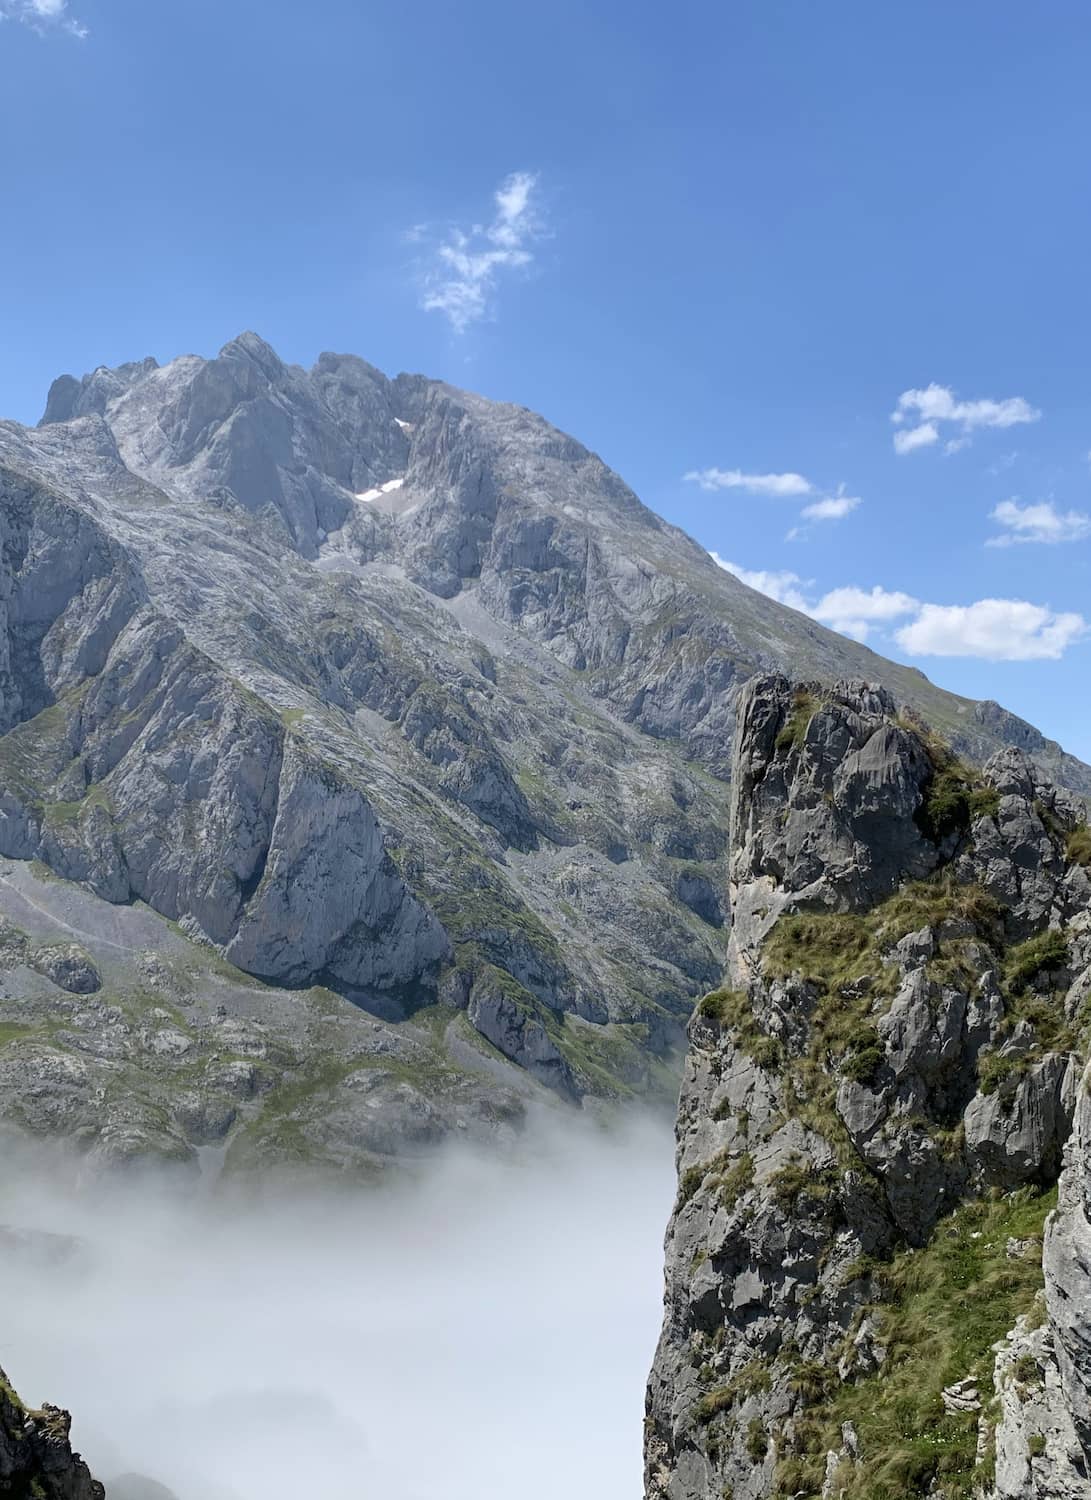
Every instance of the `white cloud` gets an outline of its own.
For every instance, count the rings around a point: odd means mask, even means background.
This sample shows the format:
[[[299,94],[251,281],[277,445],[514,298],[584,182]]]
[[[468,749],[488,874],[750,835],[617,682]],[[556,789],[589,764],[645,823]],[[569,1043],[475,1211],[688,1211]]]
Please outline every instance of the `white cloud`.
[[[1091,537],[1091,514],[1075,511],[1059,512],[1050,501],[1022,506],[1014,498],[999,503],[990,514],[990,518],[1007,531],[989,538],[985,544],[992,547],[1005,547],[1022,543],[1052,544],[1078,541]]]
[[[990,398],[959,400],[950,388],[933,383],[922,389],[905,390],[898,398],[891,420],[901,428],[894,436],[893,442],[896,453],[904,454],[938,442],[941,423],[955,424],[959,432],[946,443],[946,452],[955,452],[969,443],[972,432],[980,428],[1003,428],[1038,421],[1042,413],[1020,396],[996,400]]]
[[[840,494],[833,497],[826,497],[804,507],[801,514],[806,519],[819,521],[843,519],[861,504],[861,498]]]
[[[1056,613],[1049,608],[1018,600],[986,599],[964,606],[923,605],[917,618],[897,631],[895,638],[904,649],[916,655],[965,656],[997,661],[1024,661],[1060,658],[1066,649],[1088,632],[1087,622],[1077,612]]]
[[[809,479],[794,471],[781,472],[753,473],[735,469],[725,470],[714,466],[699,470],[690,470],[683,475],[683,482],[694,483],[707,492],[734,490],[775,499],[798,499],[815,496],[813,500],[802,508],[801,515],[805,521],[827,521],[844,519],[862,503],[860,497],[846,495],[844,485],[839,485],[836,495],[822,495]],[[806,527],[793,526],[785,538],[790,541],[806,535]]]
[[[1022,661],[1060,658],[1066,649],[1088,633],[1089,623],[1076,612],[1059,613],[1024,601],[986,599],[967,605],[949,606],[925,603],[903,592],[875,586],[867,590],[854,585],[835,588],[814,602],[807,597],[808,582],[792,571],[749,570],[712,552],[714,561],[745,584],[841,633],[864,643],[874,629],[905,621],[893,634],[899,646],[914,655],[963,656],[996,661]]]
[[[870,591],[854,586],[843,586],[828,592],[809,611],[815,618],[840,633],[849,635],[861,641],[865,641],[873,626],[916,613],[921,607],[918,600],[902,592],[886,590],[874,585]]]
[[[795,472],[755,474],[743,472],[737,469],[725,470],[713,467],[702,470],[690,470],[683,477],[686,482],[694,482],[707,491],[739,489],[750,493],[779,498],[789,498],[809,495],[814,492],[814,486],[803,476]]]
[[[502,273],[528,267],[535,258],[530,247],[543,235],[543,226],[536,204],[537,174],[521,171],[507,176],[493,194],[494,214],[489,225],[476,224],[466,230],[454,226],[434,249],[431,264],[424,270],[420,304],[424,310],[442,312],[456,332],[463,333],[471,324],[493,314],[496,286]],[[415,244],[427,239],[427,226],[416,225],[407,236]]]
[[[26,24],[43,33],[48,29],[59,29],[81,39],[87,36],[87,28],[68,12],[68,0],[0,0],[0,21],[13,20]]]
[[[789,607],[805,613],[810,613],[810,607],[801,590],[804,581],[795,573],[787,570],[781,571],[749,570],[724,558],[712,551],[711,556],[718,565],[748,586]]]
[[[895,450],[898,454],[905,454],[918,448],[931,445],[938,441],[939,434],[936,425],[930,421],[914,427],[897,431],[894,435],[893,441]]]

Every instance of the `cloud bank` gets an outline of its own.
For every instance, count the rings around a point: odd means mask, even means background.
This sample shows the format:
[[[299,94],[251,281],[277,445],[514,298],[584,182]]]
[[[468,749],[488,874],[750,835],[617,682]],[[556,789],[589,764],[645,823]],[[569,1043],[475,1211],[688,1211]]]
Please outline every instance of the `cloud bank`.
[[[0,1326],[3,1365],[28,1401],[52,1400],[73,1409],[73,1439],[99,1478],[141,1472],[183,1500],[298,1500],[298,1496],[381,1496],[385,1500],[555,1500],[630,1500],[640,1492],[643,1389],[662,1315],[662,1239],[675,1185],[669,1124],[636,1120],[611,1132],[576,1121],[554,1121],[528,1138],[518,1160],[450,1152],[398,1187],[251,1200],[214,1193],[188,1200],[152,1182],[77,1190],[48,1160],[21,1165],[6,1148],[0,1166],[5,1224],[79,1236],[78,1249],[59,1265],[33,1245],[21,1252],[0,1235],[0,1259],[20,1294],[8,1299]]]

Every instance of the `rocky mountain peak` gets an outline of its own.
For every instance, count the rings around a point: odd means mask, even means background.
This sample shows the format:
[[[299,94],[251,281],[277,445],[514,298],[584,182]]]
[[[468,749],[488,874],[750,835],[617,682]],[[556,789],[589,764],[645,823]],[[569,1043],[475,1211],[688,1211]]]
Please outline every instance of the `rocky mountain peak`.
[[[1089,768],[1021,728],[747,588],[681,532],[653,514],[596,454],[534,413],[415,375],[388,377],[356,356],[325,352],[309,370],[282,361],[256,334],[244,333],[213,357],[146,361],[64,384],[41,428],[0,422],[0,858],[39,864],[114,908],[141,903],[262,985],[262,1004],[280,1013],[272,987],[321,988],[394,1027],[438,1006],[451,1010],[452,1088],[470,1046],[569,1099],[674,1091],[673,1059],[695,994],[715,983],[729,957],[724,895],[755,920],[734,926],[737,957],[790,898],[844,911],[878,899],[911,870],[923,875],[947,855],[906,812],[934,773],[924,720],[972,766],[1015,740],[1045,778],[1091,791]],[[204,1139],[181,1103],[154,1137],[188,1159]],[[746,687],[791,661],[819,712],[796,711],[796,687]],[[36,1076],[68,1066],[62,1052],[35,1030]],[[92,1068],[57,1117],[74,1122],[98,1083]],[[739,712],[746,723],[733,815],[731,738]],[[309,1149],[353,1153],[312,1134]],[[143,1031],[129,1041],[137,1078]],[[775,743],[800,733],[799,755]],[[729,816],[739,831],[729,870]]]

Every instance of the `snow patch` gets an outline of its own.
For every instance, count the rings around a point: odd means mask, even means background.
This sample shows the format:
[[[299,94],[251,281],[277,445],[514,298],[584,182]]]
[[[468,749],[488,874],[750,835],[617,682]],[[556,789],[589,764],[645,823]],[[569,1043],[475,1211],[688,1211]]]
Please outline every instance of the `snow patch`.
[[[362,502],[371,502],[402,487],[405,481],[403,476],[386,482],[379,486],[355,494],[355,500]]]

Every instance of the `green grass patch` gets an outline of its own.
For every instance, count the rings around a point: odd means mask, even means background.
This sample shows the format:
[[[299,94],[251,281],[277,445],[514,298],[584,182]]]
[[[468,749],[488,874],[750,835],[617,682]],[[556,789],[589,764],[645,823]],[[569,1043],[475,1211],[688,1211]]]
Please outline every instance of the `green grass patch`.
[[[1067,965],[1069,958],[1068,944],[1063,935],[1054,929],[1047,929],[1011,949],[1006,956],[1004,964],[1004,977],[1009,990],[1015,995],[1019,995],[1042,974],[1061,969]]]
[[[679,1185],[679,1206],[688,1202],[706,1182],[718,1192],[723,1206],[730,1209],[753,1184],[755,1171],[754,1158],[747,1152],[736,1158],[730,1152],[725,1150],[709,1161],[691,1166],[683,1172]]]
[[[758,1023],[746,992],[722,988],[703,997],[697,1006],[699,1017],[729,1032],[736,1047],[763,1068],[776,1070],[782,1061],[782,1049],[779,1041],[763,1030]]]
[[[0,1049],[30,1036],[44,1036],[43,1028],[31,1024],[10,1022],[0,1022]]]
[[[775,745],[776,750],[788,751],[800,749],[804,742],[808,726],[820,706],[820,700],[811,690],[799,689],[794,693],[792,706],[787,719],[776,736]]]
[[[974,821],[982,816],[995,817],[999,809],[1000,797],[996,789],[984,781],[980,773],[956,756],[940,737],[912,721],[902,719],[902,726],[915,735],[929,759],[933,771],[916,814],[916,822],[926,837],[938,844],[950,835],[967,833]]]
[[[1039,1256],[1010,1260],[1005,1252],[1008,1238],[1038,1239],[1057,1194],[1026,1190],[965,1205],[940,1223],[924,1249],[904,1251],[887,1264],[867,1268],[881,1290],[881,1300],[871,1311],[880,1323],[878,1337],[889,1353],[881,1370],[863,1380],[800,1394],[809,1408],[797,1424],[799,1448],[778,1471],[779,1494],[820,1494],[827,1451],[840,1447],[840,1423],[852,1421],[859,1437],[860,1463],[845,1466],[837,1481],[847,1500],[901,1500],[926,1493],[936,1479],[950,1500],[966,1500],[989,1476],[976,1461],[977,1415],[947,1415],[942,1404],[942,1388],[966,1378],[975,1378],[987,1405],[993,1366],[992,1348],[1032,1306],[1043,1281]]]

